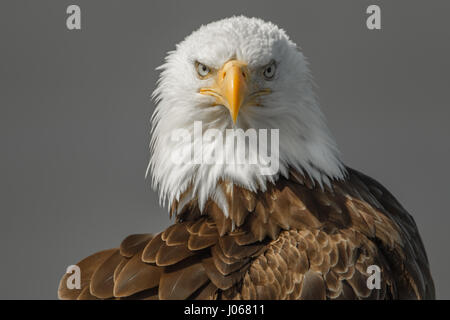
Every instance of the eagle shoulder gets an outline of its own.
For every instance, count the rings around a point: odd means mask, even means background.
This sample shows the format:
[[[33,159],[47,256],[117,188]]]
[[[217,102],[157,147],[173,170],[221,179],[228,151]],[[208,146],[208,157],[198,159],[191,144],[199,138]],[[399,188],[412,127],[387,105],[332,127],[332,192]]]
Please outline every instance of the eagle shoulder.
[[[63,299],[429,299],[434,298],[434,288],[425,251],[414,221],[389,192],[377,182],[349,168],[346,180],[331,181],[331,185],[322,188],[294,171],[289,178],[281,178],[264,192],[253,193],[240,187],[226,188],[230,211],[227,217],[213,201],[208,202],[203,215],[193,201],[178,210],[176,203],[172,209],[178,213],[176,223],[154,236],[147,234],[131,235],[122,242],[119,248],[96,253],[78,263],[81,270],[81,289],[67,289],[68,274],[61,279],[58,295]],[[369,289],[367,283],[370,273],[368,267],[377,265],[381,273],[379,288]]]

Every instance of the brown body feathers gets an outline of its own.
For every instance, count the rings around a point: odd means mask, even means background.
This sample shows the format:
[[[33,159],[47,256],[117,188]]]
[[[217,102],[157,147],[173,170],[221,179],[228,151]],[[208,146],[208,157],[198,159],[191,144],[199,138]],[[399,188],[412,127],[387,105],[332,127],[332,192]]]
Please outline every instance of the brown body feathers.
[[[235,186],[229,191],[230,217],[226,218],[214,202],[209,201],[202,216],[194,201],[179,210],[176,223],[157,235],[142,234],[132,235],[123,240],[119,248],[96,253],[77,263],[81,270],[81,289],[68,289],[66,285],[68,273],[61,280],[58,293],[61,299],[433,299],[435,294],[427,257],[414,220],[385,188],[372,179],[350,168],[345,181],[331,181],[331,188],[321,188],[292,170],[289,179],[280,178],[276,184],[268,186],[267,191],[256,194]],[[381,289],[369,289],[367,285],[368,274],[367,267],[377,265],[381,271]],[[175,213],[178,208],[176,204],[171,208]]]

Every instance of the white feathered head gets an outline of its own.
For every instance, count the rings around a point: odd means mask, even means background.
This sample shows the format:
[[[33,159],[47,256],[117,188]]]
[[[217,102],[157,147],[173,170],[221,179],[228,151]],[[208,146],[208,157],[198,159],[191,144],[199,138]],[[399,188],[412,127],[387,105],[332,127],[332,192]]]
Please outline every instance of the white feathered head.
[[[208,199],[214,200],[227,215],[228,210],[221,189],[216,187],[221,180],[256,192],[265,190],[267,183],[274,183],[281,174],[287,177],[290,167],[309,176],[319,184],[328,184],[330,179],[342,178],[345,170],[339,159],[336,145],[328,130],[314,94],[307,61],[295,43],[291,41],[284,31],[272,23],[253,18],[240,16],[221,20],[201,27],[176,46],[176,50],[169,52],[163,65],[157,87],[153,95],[157,104],[152,120],[151,156],[148,169],[151,173],[154,187],[159,188],[162,204],[180,200],[181,194],[187,200],[197,199],[201,210]],[[263,166],[267,166],[267,159],[261,159],[258,147],[249,143],[242,144],[230,143],[236,139],[225,132],[241,129],[245,131],[265,129],[269,132],[278,129],[278,141],[277,170],[271,174],[261,174]],[[253,160],[252,155],[258,155],[261,161],[240,163],[225,161],[231,152]],[[267,155],[275,152],[273,141],[268,137]]]

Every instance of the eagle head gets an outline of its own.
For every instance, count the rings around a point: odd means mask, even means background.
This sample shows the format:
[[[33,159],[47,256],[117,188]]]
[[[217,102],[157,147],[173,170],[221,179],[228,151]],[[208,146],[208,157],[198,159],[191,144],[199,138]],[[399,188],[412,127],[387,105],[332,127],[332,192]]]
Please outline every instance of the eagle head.
[[[163,65],[158,68],[161,72],[153,97],[157,105],[151,120],[152,124],[151,153],[147,172],[151,173],[154,188],[159,188],[161,204],[186,203],[196,200],[201,211],[208,200],[214,201],[227,216],[229,210],[223,184],[230,188],[236,185],[254,192],[264,191],[269,183],[273,183],[282,175],[287,177],[291,169],[308,176],[319,185],[328,184],[331,179],[341,179],[345,173],[336,145],[326,125],[313,90],[313,85],[306,59],[298,47],[283,30],[272,23],[259,19],[240,16],[225,19],[202,26],[177,45],[175,50],[169,52]],[[259,161],[230,161],[230,154],[243,156],[247,159],[256,159]],[[245,143],[234,143],[236,137],[233,132],[244,132]],[[268,174],[263,169],[275,161],[275,169]],[[261,142],[265,143],[265,152],[261,153]],[[256,136],[257,144],[250,142]]]

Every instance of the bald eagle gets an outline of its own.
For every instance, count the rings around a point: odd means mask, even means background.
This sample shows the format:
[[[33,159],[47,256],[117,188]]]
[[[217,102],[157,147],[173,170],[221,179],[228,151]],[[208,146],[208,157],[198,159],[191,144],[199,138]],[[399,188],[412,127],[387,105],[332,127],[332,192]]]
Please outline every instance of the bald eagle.
[[[176,222],[158,234],[134,234],[124,239],[118,248],[96,253],[77,263],[81,271],[81,288],[69,289],[67,285],[69,274],[62,276],[58,292],[60,299],[351,299],[434,299],[435,292],[426,253],[414,220],[387,189],[375,180],[344,165],[317,103],[307,61],[298,46],[276,25],[259,19],[240,16],[217,21],[201,27],[176,46],[176,50],[168,53],[153,97],[157,104],[152,120],[149,169],[154,187],[158,189],[162,205],[167,205]],[[264,158],[255,147],[249,147],[247,143],[216,149],[219,144],[228,146],[233,136],[220,139],[205,139],[208,129],[220,134],[230,130],[278,130],[278,150],[271,144],[267,149],[278,154],[276,170],[267,175],[262,173],[267,161],[237,163],[222,161],[230,151],[249,157],[253,155]],[[200,160],[214,158],[215,162],[190,161],[191,151],[200,145]],[[373,267],[380,272],[377,286],[370,285]],[[173,139],[173,132],[182,129],[188,139]],[[196,121],[202,123],[200,134],[194,135]]]

